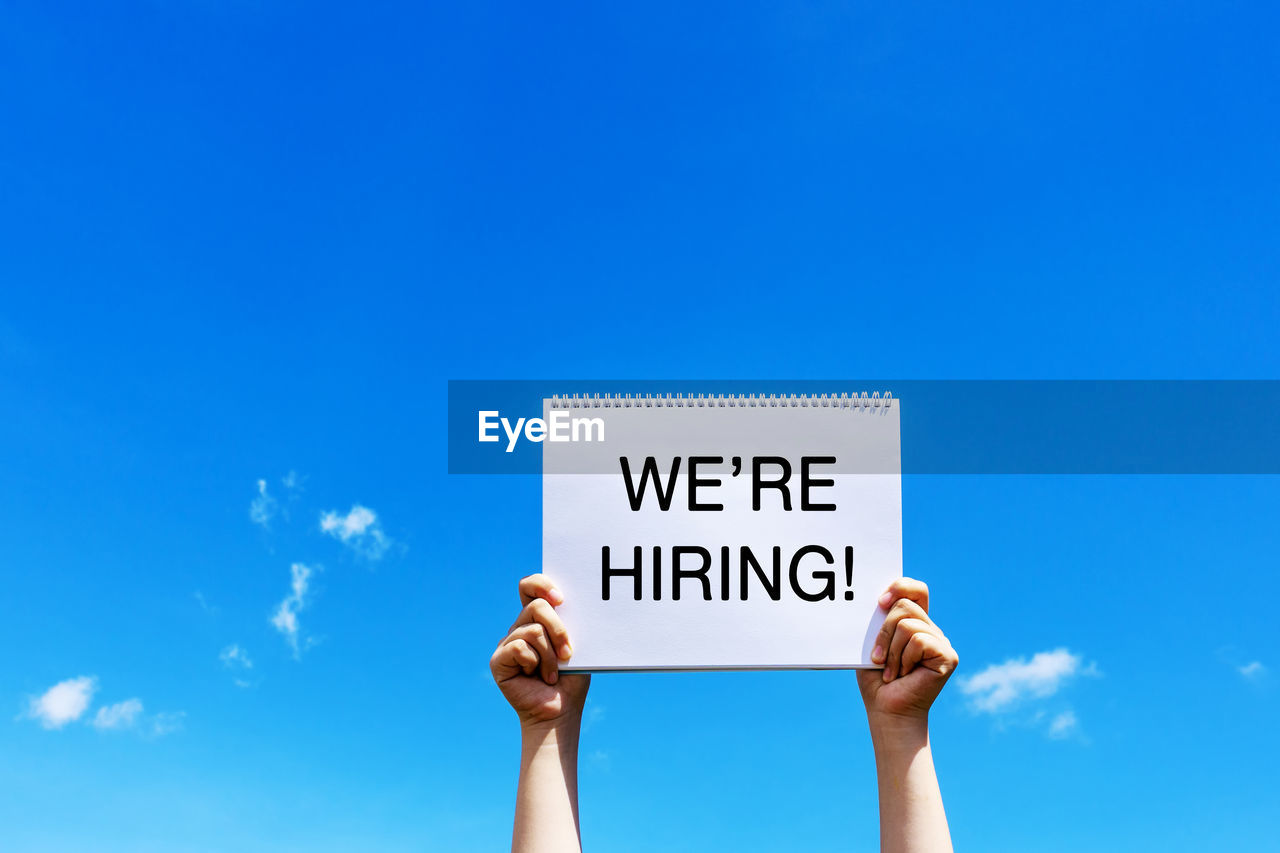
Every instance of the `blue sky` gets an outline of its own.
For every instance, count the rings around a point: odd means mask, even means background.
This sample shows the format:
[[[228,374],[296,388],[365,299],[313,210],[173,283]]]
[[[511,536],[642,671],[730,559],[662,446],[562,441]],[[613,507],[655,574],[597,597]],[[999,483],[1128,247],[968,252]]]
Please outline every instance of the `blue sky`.
[[[877,4],[467,6],[434,12],[387,5],[157,3],[57,9],[16,1],[0,10],[0,485],[0,707],[0,847],[14,851],[498,850],[507,843],[519,741],[513,717],[487,679],[487,656],[515,613],[514,580],[538,566],[537,479],[446,475],[445,398],[448,378],[1275,378],[1280,367],[1276,14],[1263,4],[883,5]],[[1005,694],[948,687],[934,714],[935,750],[958,844],[987,851],[1260,848],[1280,833],[1275,633],[1270,624],[1280,490],[1276,477],[916,477],[903,484],[906,570],[934,586],[937,618],[961,653],[963,678],[984,672]],[[829,673],[603,676],[593,684],[583,754],[583,832],[592,849],[873,850],[875,811],[871,755],[852,675]],[[250,517],[261,479],[276,505],[265,526]],[[253,665],[219,659],[234,645]]]

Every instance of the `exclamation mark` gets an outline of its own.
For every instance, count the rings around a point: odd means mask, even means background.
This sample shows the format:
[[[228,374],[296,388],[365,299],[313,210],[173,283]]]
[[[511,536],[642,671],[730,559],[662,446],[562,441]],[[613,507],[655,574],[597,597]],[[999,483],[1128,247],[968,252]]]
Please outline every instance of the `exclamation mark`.
[[[853,546],[845,546],[845,566],[846,590],[844,596],[845,600],[854,600],[853,581]]]

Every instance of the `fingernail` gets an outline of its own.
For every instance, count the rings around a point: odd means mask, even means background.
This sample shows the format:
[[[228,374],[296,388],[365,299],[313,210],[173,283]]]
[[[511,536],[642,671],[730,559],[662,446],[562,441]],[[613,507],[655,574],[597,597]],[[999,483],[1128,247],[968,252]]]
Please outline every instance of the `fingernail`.
[[[563,595],[557,588],[553,587],[548,590],[548,598],[554,601],[551,603],[559,603],[563,601]]]
[[[891,603],[893,599],[890,592],[887,591],[881,595],[878,600],[880,608],[887,608]]]
[[[884,658],[884,650],[882,646],[878,645],[874,647],[874,648],[871,654],[871,658],[874,663],[882,663]]]
[[[893,681],[893,674],[891,670],[886,667],[883,671],[883,680],[887,683]]]
[[[548,679],[548,684],[555,684],[558,679],[558,671],[552,671]]]
[[[569,660],[572,655],[572,649],[570,645],[566,644],[561,647],[559,654],[562,660]]]

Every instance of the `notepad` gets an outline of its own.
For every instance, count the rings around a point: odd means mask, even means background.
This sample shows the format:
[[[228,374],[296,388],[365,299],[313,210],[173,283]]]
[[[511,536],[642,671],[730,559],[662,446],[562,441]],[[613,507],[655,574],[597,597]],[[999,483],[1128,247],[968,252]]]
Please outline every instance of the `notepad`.
[[[557,438],[543,442],[543,570],[566,596],[560,608],[575,652],[565,671],[870,668],[872,643],[884,618],[877,598],[902,571],[900,425],[901,400],[878,394],[805,396],[575,396],[544,399],[544,420]]]

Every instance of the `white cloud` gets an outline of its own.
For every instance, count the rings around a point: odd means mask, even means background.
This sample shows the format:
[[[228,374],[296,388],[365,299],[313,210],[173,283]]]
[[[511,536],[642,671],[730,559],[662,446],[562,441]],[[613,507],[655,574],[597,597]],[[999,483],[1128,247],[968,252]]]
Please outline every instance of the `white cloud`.
[[[295,658],[300,656],[300,628],[297,614],[308,605],[307,597],[309,582],[313,569],[301,563],[292,563],[291,568],[291,591],[279,605],[271,619],[271,624],[282,633],[292,649]]]
[[[181,730],[186,716],[186,712],[164,712],[154,715],[149,721],[148,734],[154,737],[161,737]]]
[[[242,676],[248,673],[255,665],[245,649],[237,644],[231,644],[220,651],[219,658],[223,665],[237,674],[234,680],[236,686],[242,688],[248,688],[253,686],[253,682]],[[296,626],[296,616],[293,622]]]
[[[42,695],[31,699],[25,716],[37,720],[45,729],[59,729],[79,719],[88,708],[93,695],[97,687],[97,678],[90,676],[83,676],[62,681],[50,688]]]
[[[228,669],[249,669],[253,668],[253,663],[247,652],[237,644],[231,644],[223,649],[218,656],[220,660]]]
[[[131,728],[137,721],[143,710],[143,703],[138,698],[131,698],[109,706],[100,707],[91,724],[99,730],[113,730]]]
[[[335,511],[329,511],[321,514],[320,525],[321,531],[330,535],[352,548],[356,553],[370,560],[379,560],[391,546],[392,540],[382,531],[376,512],[356,503],[344,517]]]
[[[1069,709],[1056,715],[1050,723],[1047,732],[1048,736],[1053,739],[1064,739],[1077,732],[1079,725],[1078,720],[1073,710]]]
[[[266,479],[260,479],[256,482],[258,494],[251,502],[249,510],[249,515],[252,522],[261,526],[265,529],[269,528],[271,519],[275,516],[278,509],[278,502],[269,493]]]
[[[377,523],[376,513],[369,509],[360,505],[354,505],[345,517],[338,516],[335,510],[322,515],[321,528],[344,541],[363,535],[371,526]]]
[[[961,692],[968,697],[971,707],[978,712],[995,713],[1007,710],[1030,698],[1045,698],[1055,694],[1067,680],[1079,674],[1097,674],[1093,665],[1083,666],[1081,658],[1064,648],[1037,653],[1029,660],[1022,658],[1012,659],[1000,664],[993,664],[961,682]]]
[[[37,720],[45,729],[59,729],[84,717],[90,706],[92,698],[97,689],[97,677],[82,676],[60,682],[38,697],[30,699],[28,709],[22,716]],[[143,713],[144,709],[142,701],[136,697],[100,707],[87,722],[99,731],[139,729],[145,724],[145,733],[158,736],[178,730],[185,712],[160,713],[146,718]]]
[[[295,492],[302,491],[302,483],[304,478],[295,471],[291,470],[280,480],[286,491],[291,493]]]
[[[1245,678],[1251,680],[1256,680],[1261,678],[1266,674],[1267,668],[1259,661],[1256,660],[1237,667],[1239,674]]]

